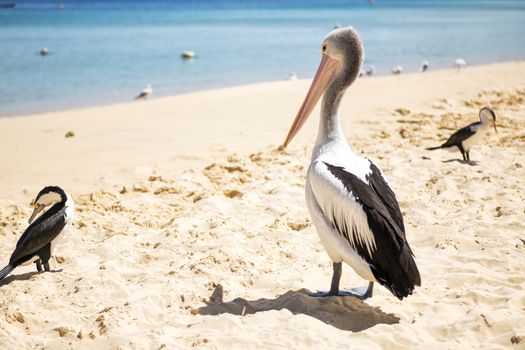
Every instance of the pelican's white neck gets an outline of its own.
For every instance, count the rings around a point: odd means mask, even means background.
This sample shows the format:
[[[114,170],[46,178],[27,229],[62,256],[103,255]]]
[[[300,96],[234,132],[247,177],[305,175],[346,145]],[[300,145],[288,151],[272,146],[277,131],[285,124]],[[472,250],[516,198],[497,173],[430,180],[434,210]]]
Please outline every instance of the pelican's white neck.
[[[341,76],[344,76],[346,72],[343,68],[329,86],[325,92],[322,99],[320,120],[316,146],[318,146],[329,143],[342,141],[346,142],[341,126],[339,118],[339,109],[342,98],[346,90],[347,86],[341,83]]]
[[[316,142],[316,146],[325,144],[333,142],[338,142],[345,139],[341,126],[338,114],[337,112],[333,114],[329,114],[321,113],[321,116],[319,124],[319,128]]]

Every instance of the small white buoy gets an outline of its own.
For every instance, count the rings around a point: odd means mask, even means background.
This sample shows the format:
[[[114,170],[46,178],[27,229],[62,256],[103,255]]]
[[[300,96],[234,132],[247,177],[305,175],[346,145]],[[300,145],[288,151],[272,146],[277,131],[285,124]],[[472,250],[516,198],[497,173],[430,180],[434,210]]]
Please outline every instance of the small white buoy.
[[[195,58],[195,52],[191,51],[183,51],[181,55],[183,59],[191,59]]]
[[[394,67],[391,72],[396,75],[401,74],[403,72],[403,68],[399,65],[395,67]]]
[[[458,69],[463,68],[466,66],[466,61],[462,58],[457,58],[454,62],[454,67]]]

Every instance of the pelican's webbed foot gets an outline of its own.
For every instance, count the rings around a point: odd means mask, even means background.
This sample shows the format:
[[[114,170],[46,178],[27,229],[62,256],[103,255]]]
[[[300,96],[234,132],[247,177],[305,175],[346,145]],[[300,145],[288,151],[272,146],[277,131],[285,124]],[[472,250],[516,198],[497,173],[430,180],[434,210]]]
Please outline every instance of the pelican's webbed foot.
[[[374,282],[369,282],[369,283],[368,287],[361,287],[353,288],[351,289],[351,293],[356,297],[362,300],[365,300],[372,297],[373,295],[373,290]]]
[[[310,295],[316,297],[340,296],[343,297],[355,297],[361,300],[365,300],[373,296],[373,282],[369,282],[368,287],[360,287],[349,289],[351,290],[342,289],[335,293],[331,291],[325,292],[327,291],[319,291]]]
[[[339,284],[342,273],[342,262],[335,263],[334,261],[333,266],[333,274],[330,291],[326,292],[320,291],[311,294],[311,296],[316,297],[339,296],[351,296],[356,297],[362,300],[372,297],[373,291],[373,282],[369,282],[368,288],[363,287],[359,288],[355,288],[350,290],[339,290]]]

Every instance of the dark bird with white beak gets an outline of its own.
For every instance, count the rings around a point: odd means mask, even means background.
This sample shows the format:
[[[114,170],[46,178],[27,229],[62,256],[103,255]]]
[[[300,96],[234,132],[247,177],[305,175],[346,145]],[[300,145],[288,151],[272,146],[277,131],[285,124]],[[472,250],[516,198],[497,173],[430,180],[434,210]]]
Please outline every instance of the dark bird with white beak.
[[[24,232],[18,241],[14,250],[9,260],[9,264],[0,271],[0,281],[15,269],[18,265],[28,265],[35,262],[38,273],[42,271],[42,264],[45,271],[50,271],[49,260],[52,254],[54,246],[58,237],[71,221],[73,217],[74,209],[74,204],[72,198],[59,187],[55,186],[47,186],[39,192],[32,204],[34,209],[32,214],[28,221],[30,225]],[[48,206],[52,206],[35,220],[35,217]]]

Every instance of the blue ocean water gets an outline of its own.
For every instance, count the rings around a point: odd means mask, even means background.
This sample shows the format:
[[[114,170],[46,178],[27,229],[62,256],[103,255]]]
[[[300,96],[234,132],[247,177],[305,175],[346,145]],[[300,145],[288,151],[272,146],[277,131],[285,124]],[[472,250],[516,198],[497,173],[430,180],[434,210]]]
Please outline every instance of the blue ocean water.
[[[322,39],[336,24],[354,26],[361,32],[366,52],[366,65],[374,65],[378,74],[387,74],[394,65],[402,65],[406,71],[416,71],[423,60],[429,60],[432,69],[450,67],[455,58],[463,57],[469,65],[525,58],[525,0],[377,0],[372,5],[366,0],[141,0],[93,0],[63,0],[64,8],[59,9],[55,0],[0,0],[0,3],[16,2],[15,9],[0,9],[0,116],[12,115],[131,100],[148,83],[152,84],[157,97],[197,90],[255,82],[286,79],[292,71],[301,78],[313,76],[320,58],[319,46]],[[182,50],[194,50],[199,57],[190,61],[181,60]],[[46,46],[50,53],[44,58],[36,53]]]

